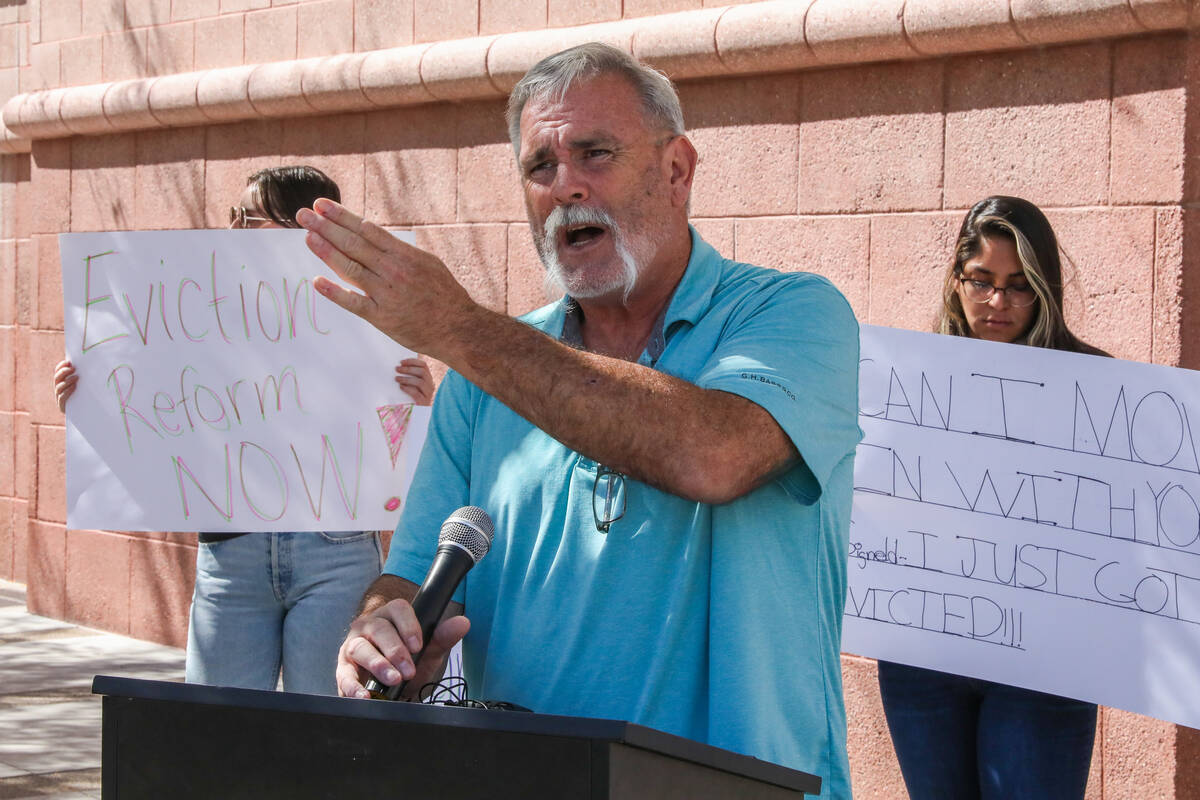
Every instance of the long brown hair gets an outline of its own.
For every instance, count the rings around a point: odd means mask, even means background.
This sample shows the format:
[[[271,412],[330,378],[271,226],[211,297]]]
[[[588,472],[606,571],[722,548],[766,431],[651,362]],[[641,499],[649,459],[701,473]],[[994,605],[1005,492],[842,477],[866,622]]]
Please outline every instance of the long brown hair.
[[[942,307],[936,327],[939,333],[972,337],[957,289],[965,263],[979,254],[984,239],[1000,238],[1013,242],[1026,278],[1036,295],[1032,323],[1018,341],[1029,345],[1099,355],[1109,355],[1081,340],[1068,329],[1063,312],[1063,280],[1059,244],[1049,221],[1037,206],[1021,198],[997,195],[980,200],[968,211],[961,225],[953,259],[944,282]]]

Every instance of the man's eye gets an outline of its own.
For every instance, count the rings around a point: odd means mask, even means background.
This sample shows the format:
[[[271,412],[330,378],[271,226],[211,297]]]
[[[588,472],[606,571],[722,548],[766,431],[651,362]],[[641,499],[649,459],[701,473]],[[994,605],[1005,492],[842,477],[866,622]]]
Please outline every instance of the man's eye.
[[[533,165],[527,169],[527,174],[532,177],[532,176],[543,175],[553,167],[552,162],[544,161]]]
[[[604,149],[591,149],[586,152],[585,156],[590,159],[607,157],[611,155],[611,151]]]

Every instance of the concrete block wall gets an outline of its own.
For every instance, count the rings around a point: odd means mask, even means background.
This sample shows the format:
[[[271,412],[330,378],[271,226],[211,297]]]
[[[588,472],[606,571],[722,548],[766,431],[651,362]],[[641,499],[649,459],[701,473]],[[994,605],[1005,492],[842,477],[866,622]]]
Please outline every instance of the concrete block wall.
[[[1074,266],[1067,294],[1069,320],[1086,339],[1124,358],[1200,368],[1198,303],[1198,37],[1185,26],[1191,0],[810,0],[737,4],[681,0],[20,0],[0,6],[0,102],[17,97],[4,111],[6,155],[0,155],[0,448],[0,578],[26,583],[33,611],[156,641],[183,644],[195,551],[194,534],[74,531],[65,527],[64,426],[50,389],[50,374],[63,349],[57,232],[218,227],[249,173],[263,165],[312,162],[338,179],[346,202],[382,224],[414,228],[418,244],[440,255],[478,301],[515,315],[544,303],[540,265],[532,249],[502,116],[503,96],[532,50],[604,35],[650,58],[678,80],[690,134],[702,155],[692,205],[696,227],[721,251],[740,260],[826,274],[844,291],[862,322],[918,329],[930,327],[954,235],[966,207],[988,193],[1020,194],[1045,207]],[[1088,798],[1200,797],[1200,733],[1123,712],[1104,710]],[[856,798],[905,797],[878,699],[873,661],[847,655],[844,664]],[[306,59],[343,57],[326,64],[318,92]]]

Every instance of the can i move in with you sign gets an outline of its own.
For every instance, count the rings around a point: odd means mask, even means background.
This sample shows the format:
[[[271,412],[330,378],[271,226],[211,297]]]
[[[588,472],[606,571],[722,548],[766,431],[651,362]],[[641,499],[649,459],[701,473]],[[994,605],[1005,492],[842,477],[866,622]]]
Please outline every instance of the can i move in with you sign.
[[[1113,706],[1194,727],[1200,723],[1200,562],[1200,376],[1198,372],[1038,348],[863,326],[860,374],[860,424],[866,434],[857,452],[843,648],[847,652],[996,681]]]

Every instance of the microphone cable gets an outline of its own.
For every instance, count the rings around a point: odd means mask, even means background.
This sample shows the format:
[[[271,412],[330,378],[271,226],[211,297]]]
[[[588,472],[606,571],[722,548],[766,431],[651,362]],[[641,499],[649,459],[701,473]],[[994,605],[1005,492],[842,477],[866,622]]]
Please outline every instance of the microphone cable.
[[[469,685],[463,676],[453,676],[424,684],[419,691],[415,702],[433,705],[441,705],[449,707],[528,712],[532,712],[532,709],[506,701],[470,699],[468,695]]]

